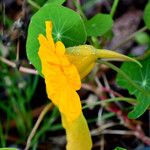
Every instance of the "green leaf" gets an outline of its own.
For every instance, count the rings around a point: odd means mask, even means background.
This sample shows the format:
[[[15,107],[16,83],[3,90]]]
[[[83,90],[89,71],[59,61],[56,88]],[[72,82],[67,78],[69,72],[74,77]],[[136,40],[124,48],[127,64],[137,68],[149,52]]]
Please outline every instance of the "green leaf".
[[[135,108],[130,112],[129,111],[128,117],[132,119],[135,119],[141,116],[148,108],[150,104],[150,96],[145,96],[141,94],[143,93],[140,93],[137,97],[138,101],[137,105],[133,107]]]
[[[144,21],[147,27],[150,29],[150,2],[148,2],[144,10]]]
[[[59,5],[61,5],[67,0],[48,0],[47,2]]]
[[[140,44],[148,44],[150,42],[150,38],[148,34],[145,32],[140,32],[136,34],[135,38],[136,42],[138,42]]]
[[[16,148],[0,148],[0,150],[19,150]]]
[[[107,14],[98,14],[96,15],[91,19],[85,22],[86,29],[87,31],[87,35],[90,36],[100,36],[104,34],[112,28],[113,22],[111,15]]]
[[[81,18],[77,13],[70,9],[62,6],[60,5],[56,5],[48,3],[49,4],[44,5],[31,19],[31,21],[29,25],[28,33],[27,42],[26,46],[28,59],[30,60],[30,61],[35,67],[39,72],[41,75],[41,63],[39,58],[38,55],[39,46],[38,35],[41,34],[45,35],[45,21],[50,20],[52,21],[53,27],[53,37],[55,42],[59,40],[61,40],[65,45],[67,47],[79,45],[85,43],[87,36],[86,38],[86,33],[85,29],[84,24]]]
[[[126,149],[121,147],[117,147],[113,150],[126,150]]]
[[[136,97],[138,101],[136,106],[134,106],[134,108],[128,115],[128,117],[133,119],[140,117],[146,110],[149,107],[150,103],[150,68],[150,57],[148,57],[148,58],[140,62],[144,66],[141,68],[137,65],[134,64],[130,62],[125,62],[121,67],[121,68],[133,81],[134,82],[140,86],[144,91],[145,92],[140,91],[137,89],[136,89],[131,85],[119,74],[117,76],[117,83],[122,87],[128,90],[130,94],[135,96]]]
[[[34,3],[36,3],[41,6],[45,4],[47,0],[34,0]]]

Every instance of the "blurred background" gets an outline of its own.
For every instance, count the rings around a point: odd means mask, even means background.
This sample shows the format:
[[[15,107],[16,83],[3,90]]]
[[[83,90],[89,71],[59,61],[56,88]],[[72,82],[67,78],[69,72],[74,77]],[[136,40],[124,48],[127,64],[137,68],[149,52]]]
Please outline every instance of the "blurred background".
[[[43,77],[38,76],[32,65],[28,60],[26,54],[26,42],[28,27],[31,17],[37,12],[39,8],[47,2],[47,0],[1,0],[0,3],[0,147],[15,147],[22,150],[25,147],[26,141],[40,113],[43,109],[50,101],[47,97]],[[114,103],[107,105],[99,105],[93,106],[91,102],[121,95],[130,96],[127,90],[124,90],[118,87],[115,81],[115,77],[116,73],[112,70],[105,66],[101,66],[97,65],[93,71],[84,82],[82,88],[79,92],[83,103],[87,106],[83,111],[88,122],[93,140],[93,150],[111,150],[118,146],[123,147],[129,150],[150,150],[150,123],[150,115],[148,111],[141,117],[137,120],[131,120],[127,118],[127,110],[132,106],[127,103]],[[122,41],[130,35],[143,27],[143,11],[148,1],[146,0],[120,0],[116,11],[114,17],[113,33],[110,37],[105,39],[105,43],[102,47],[109,49],[116,49],[120,52],[126,54],[131,54],[135,56],[143,55],[149,46],[150,42],[149,32],[146,32],[142,39],[136,38],[118,47],[118,42]],[[47,150],[60,150],[65,149],[66,142],[64,129],[62,128],[60,116],[58,109],[54,107],[47,113],[37,131],[32,141],[32,149]],[[98,13],[109,13],[113,4],[113,0],[77,0],[88,19]],[[72,9],[77,10],[76,6],[72,0],[67,0],[63,5]],[[104,42],[102,38],[99,38],[100,43]],[[115,65],[119,66],[122,64],[117,62]]]

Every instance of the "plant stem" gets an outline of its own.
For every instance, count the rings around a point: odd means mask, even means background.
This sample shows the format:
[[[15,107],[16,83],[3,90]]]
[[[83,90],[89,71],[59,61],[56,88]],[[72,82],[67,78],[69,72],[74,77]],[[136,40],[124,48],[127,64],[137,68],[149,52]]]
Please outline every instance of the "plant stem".
[[[117,45],[112,48],[113,50],[117,50],[116,49],[121,47],[123,45],[128,42],[135,37],[137,33],[143,32],[147,30],[147,27],[146,26],[144,27],[139,30],[135,32],[129,36],[124,40]]]
[[[117,98],[105,99],[106,100],[96,102],[91,105],[98,105],[106,103],[116,102],[119,101],[123,101],[131,103],[135,103],[137,100],[132,98],[124,97],[115,97]],[[85,109],[89,107],[90,106],[87,105],[83,106],[82,110],[83,109]]]
[[[119,0],[114,0],[112,8],[110,14],[112,17],[112,19],[114,15],[119,2]]]
[[[132,80],[128,75],[119,68],[112,64],[108,62],[100,60],[98,60],[98,63],[107,65],[108,66],[124,77],[131,85],[141,92],[146,95],[149,95],[149,92],[147,92],[141,87],[133,81]]]
[[[33,7],[38,10],[42,7],[38,5],[38,4],[31,0],[27,0],[28,3]]]
[[[87,22],[87,19],[81,7],[80,2],[79,0],[75,0],[74,3],[74,4],[77,9],[77,10],[85,22],[86,20]]]
[[[52,109],[54,105],[51,103],[47,105],[46,106],[42,111],[40,114],[39,118],[38,119],[31,132],[27,140],[27,144],[26,145],[25,150],[28,150],[30,148],[31,142],[31,141],[37,130],[41,122],[48,111]]]
[[[16,62],[20,61],[19,60],[19,54],[20,42],[18,37],[17,45],[16,58]]]
[[[38,74],[36,70],[28,68],[21,66],[19,68],[20,73],[21,72],[26,73],[33,74],[37,75]],[[7,65],[12,67],[13,68],[17,68],[17,67],[16,63],[13,62],[5,58],[0,56],[0,61],[6,64]]]
[[[92,44],[95,48],[99,49],[100,47],[99,41],[97,37],[92,36],[91,38]]]

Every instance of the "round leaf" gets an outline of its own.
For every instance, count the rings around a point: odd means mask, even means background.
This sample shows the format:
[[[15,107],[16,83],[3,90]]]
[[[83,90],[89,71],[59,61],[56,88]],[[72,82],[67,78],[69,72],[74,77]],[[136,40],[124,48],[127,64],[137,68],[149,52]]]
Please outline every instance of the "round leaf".
[[[144,13],[144,21],[147,27],[150,29],[150,3],[149,1],[145,8]]]
[[[97,14],[97,15],[93,17],[93,18],[88,21],[85,22],[85,24],[88,36],[100,36],[104,34],[112,28],[113,22],[111,15],[107,14]]]
[[[39,72],[41,75],[41,64],[38,55],[39,46],[38,35],[41,34],[45,35],[45,21],[50,21],[51,19],[53,26],[53,37],[55,42],[59,40],[61,40],[65,45],[67,47],[78,45],[85,43],[86,39],[86,33],[85,29],[84,24],[81,18],[77,13],[70,9],[62,6],[48,3],[49,4],[44,5],[31,19],[31,21],[29,25],[28,33],[27,42],[26,46],[28,59],[30,60],[30,61],[35,67]]]
[[[148,57],[148,58],[142,61],[141,62],[141,63],[143,67],[141,68],[138,66],[130,62],[126,62],[121,66],[121,70],[123,70],[133,81],[134,82],[140,86],[144,91],[145,92],[142,92],[137,89],[130,84],[119,74],[117,76],[117,83],[122,87],[126,89],[128,89],[128,91],[138,99],[137,104],[135,105],[133,110],[129,113],[128,117],[134,119],[135,119],[142,115],[150,105],[150,79],[149,81],[150,71],[150,57]],[[145,93],[149,93],[149,94],[145,94]]]
[[[148,34],[145,32],[140,32],[136,34],[135,39],[137,43],[142,44],[148,44],[150,42],[150,38]]]

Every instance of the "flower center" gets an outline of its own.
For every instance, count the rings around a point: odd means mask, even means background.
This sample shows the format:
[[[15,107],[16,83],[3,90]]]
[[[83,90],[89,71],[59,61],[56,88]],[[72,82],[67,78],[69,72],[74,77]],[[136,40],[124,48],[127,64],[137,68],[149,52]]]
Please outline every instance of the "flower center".
[[[57,39],[61,40],[59,39],[61,39],[61,35],[58,31],[57,35]]]

